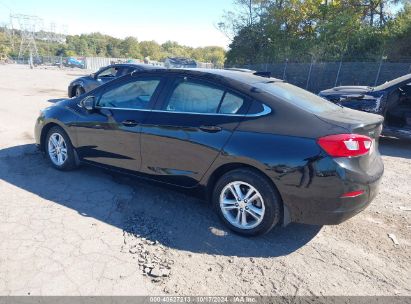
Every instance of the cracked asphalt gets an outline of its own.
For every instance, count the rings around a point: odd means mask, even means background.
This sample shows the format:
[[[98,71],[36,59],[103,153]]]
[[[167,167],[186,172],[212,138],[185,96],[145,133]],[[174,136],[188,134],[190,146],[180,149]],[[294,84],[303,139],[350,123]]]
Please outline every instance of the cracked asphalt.
[[[222,226],[217,217],[206,204],[181,192],[87,166],[71,172],[60,172],[51,168],[34,146],[33,127],[39,110],[48,106],[58,98],[64,98],[69,81],[81,74],[78,70],[37,69],[31,70],[24,66],[4,65],[0,67],[0,175],[0,295],[295,295],[411,295],[411,142],[387,138],[382,138],[380,146],[385,165],[385,173],[378,196],[366,210],[343,224],[323,227],[293,224],[257,238],[244,238],[231,233]],[[400,245],[395,245],[389,234],[394,234]]]

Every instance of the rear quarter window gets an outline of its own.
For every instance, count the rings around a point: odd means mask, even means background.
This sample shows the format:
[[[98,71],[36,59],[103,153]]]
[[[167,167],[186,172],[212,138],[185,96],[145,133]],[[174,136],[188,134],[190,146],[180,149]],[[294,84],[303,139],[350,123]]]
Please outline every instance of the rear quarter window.
[[[244,104],[244,99],[242,98],[227,92],[224,97],[223,101],[222,101],[220,106],[219,113],[224,114],[235,114],[239,113]]]
[[[250,107],[247,113],[247,115],[254,115],[259,114],[264,112],[264,107],[262,103],[255,100],[254,99],[251,103]]]
[[[296,106],[308,111],[312,113],[321,113],[340,109],[340,107],[331,102],[312,93],[291,84],[283,82],[270,82],[268,83],[260,83],[254,84],[255,87],[273,95],[273,96],[290,103]]]

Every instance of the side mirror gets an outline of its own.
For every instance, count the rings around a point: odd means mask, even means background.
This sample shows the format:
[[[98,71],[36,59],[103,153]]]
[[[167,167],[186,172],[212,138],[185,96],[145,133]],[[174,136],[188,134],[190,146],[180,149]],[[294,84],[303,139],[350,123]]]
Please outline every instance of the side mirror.
[[[91,73],[90,76],[91,78],[95,79],[96,78],[96,74],[95,73]]]
[[[87,97],[83,99],[80,103],[81,107],[89,111],[92,111],[95,107],[95,97],[93,96],[87,96]]]

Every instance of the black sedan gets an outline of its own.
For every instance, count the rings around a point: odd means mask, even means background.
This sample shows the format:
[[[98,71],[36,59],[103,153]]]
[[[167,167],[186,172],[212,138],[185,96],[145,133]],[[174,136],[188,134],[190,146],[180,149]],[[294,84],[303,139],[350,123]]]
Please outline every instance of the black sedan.
[[[77,97],[92,90],[101,85],[120,77],[130,73],[134,71],[139,71],[155,69],[159,69],[159,67],[147,64],[139,64],[126,63],[122,64],[115,64],[104,67],[100,69],[96,72],[89,75],[80,77],[71,82],[68,87],[68,97]]]
[[[411,139],[411,73],[375,87],[359,86],[342,86],[322,91],[319,95],[331,101],[350,108],[384,116],[385,120],[383,134],[399,137]]]
[[[152,70],[125,75],[80,97],[61,101],[43,111],[37,120],[35,128],[36,141],[52,166],[60,170],[69,170],[85,163],[120,171],[147,179],[192,190],[196,194],[209,199],[224,223],[234,231],[247,235],[263,234],[278,224],[286,225],[291,222],[315,224],[337,224],[360,212],[374,199],[383,171],[383,164],[377,147],[383,120],[382,116],[340,107],[317,96],[280,80],[237,71],[217,70]]]

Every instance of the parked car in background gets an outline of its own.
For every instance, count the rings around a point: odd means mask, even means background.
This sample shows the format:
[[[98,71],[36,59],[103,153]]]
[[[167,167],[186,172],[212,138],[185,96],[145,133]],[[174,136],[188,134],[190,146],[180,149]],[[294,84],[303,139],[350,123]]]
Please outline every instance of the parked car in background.
[[[302,89],[277,79],[237,71],[217,70],[156,69],[132,73],[112,81],[82,96],[61,101],[41,112],[35,127],[36,142],[54,168],[61,170],[73,169],[81,162],[120,171],[147,179],[192,190],[199,195],[210,200],[224,223],[232,230],[245,235],[266,233],[275,226],[292,222],[315,224],[337,224],[353,216],[365,208],[378,192],[378,185],[383,173],[383,165],[378,149],[378,141],[383,120],[382,116],[343,108]]]
[[[408,74],[375,87],[359,86],[342,86],[322,91],[319,95],[333,102],[349,108],[382,115],[385,119],[383,134],[388,135],[405,138],[411,138],[411,74]]]
[[[75,67],[83,69],[85,68],[85,66],[84,57],[83,59],[72,57],[68,57],[63,63],[64,66],[69,67]]]
[[[126,63],[124,64],[115,64],[107,66],[102,68],[96,72],[89,75],[80,77],[71,82],[68,87],[68,95],[70,98],[75,96],[79,96],[90,91],[99,86],[112,80],[125,75],[134,71],[140,71],[154,69],[159,69],[160,67],[153,66],[148,64],[142,64]]]
[[[166,57],[164,64],[166,68],[197,68],[198,66],[197,62],[193,59],[182,57],[168,57],[167,59]]]

